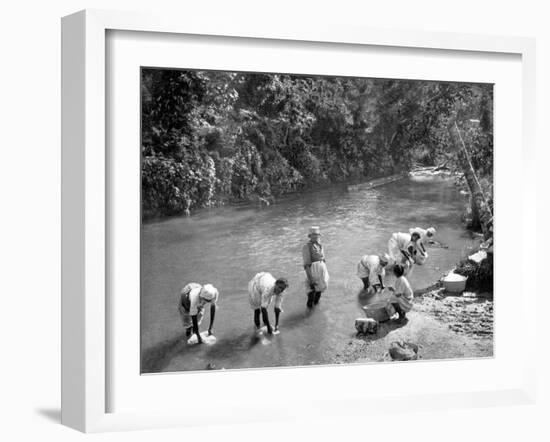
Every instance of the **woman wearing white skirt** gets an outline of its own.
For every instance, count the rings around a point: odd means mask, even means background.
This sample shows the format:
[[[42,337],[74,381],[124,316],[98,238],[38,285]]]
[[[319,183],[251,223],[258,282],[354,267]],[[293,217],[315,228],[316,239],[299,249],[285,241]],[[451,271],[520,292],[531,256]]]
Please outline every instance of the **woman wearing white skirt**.
[[[322,293],[328,288],[329,276],[325,260],[325,256],[323,247],[320,242],[321,233],[319,227],[314,226],[309,229],[309,235],[310,240],[303,246],[302,251],[304,269],[306,273],[307,308],[311,308],[319,302]]]
[[[213,285],[209,284],[202,285],[197,283],[191,282],[183,287],[180,292],[180,297],[178,307],[183,326],[186,331],[186,337],[189,338],[193,335],[195,335],[199,344],[203,342],[199,329],[207,305],[210,305],[210,324],[208,330],[208,336],[212,336],[212,331],[214,323],[219,292]]]
[[[402,323],[407,322],[406,313],[412,310],[414,294],[409,282],[404,275],[404,267],[398,264],[394,266],[394,273],[397,278],[394,287],[390,289],[393,293],[390,299],[390,302],[393,306],[399,315],[399,322]]]
[[[282,311],[283,292],[288,286],[288,281],[284,278],[274,278],[270,273],[264,272],[260,272],[253,277],[248,284],[249,302],[251,307],[254,312],[254,323],[257,330],[260,330],[260,314],[267,329],[267,334],[277,333],[279,328],[279,318]],[[270,324],[267,308],[274,300],[275,326],[273,330]]]

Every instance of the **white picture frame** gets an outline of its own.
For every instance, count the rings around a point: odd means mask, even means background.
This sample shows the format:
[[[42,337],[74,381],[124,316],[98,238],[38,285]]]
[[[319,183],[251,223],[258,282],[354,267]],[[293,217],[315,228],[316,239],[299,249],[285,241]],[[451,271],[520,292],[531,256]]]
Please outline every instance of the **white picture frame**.
[[[109,286],[109,204],[107,164],[106,101],[106,36],[108,31],[138,31],[168,34],[195,35],[303,42],[336,43],[342,45],[365,45],[383,48],[423,49],[474,52],[481,56],[485,53],[512,54],[521,57],[522,88],[521,153],[523,173],[535,162],[534,127],[535,89],[535,41],[527,38],[356,28],[341,26],[302,26],[245,22],[213,22],[207,17],[182,18],[138,13],[87,10],[62,18],[62,337],[62,423],[80,431],[91,432],[208,424],[212,419],[220,423],[258,421],[266,419],[264,413],[254,412],[254,404],[245,398],[237,400],[234,408],[216,407],[213,415],[206,419],[183,408],[142,410],[133,412],[108,412],[108,393],[112,387],[107,374],[111,356],[107,337],[111,314],[107,297]],[[376,404],[362,404],[361,413],[368,412],[369,407],[378,410],[408,410],[413,403],[416,409],[426,409],[532,403],[535,396],[534,344],[526,344],[522,356],[522,371],[504,387],[485,390],[480,388],[467,392],[417,394],[405,397],[393,394],[377,397]],[[522,238],[528,238],[528,232],[533,231],[536,217],[536,194],[533,174],[525,173],[520,190],[523,202],[519,231]],[[339,397],[313,398],[309,401],[317,415],[335,415],[331,401],[338,401],[338,415],[354,414],[362,393],[357,396],[343,394]],[[273,412],[268,419],[292,418],[305,412],[297,397],[287,407]],[[536,304],[534,282],[525,282],[518,302],[524,312]],[[519,241],[523,272],[527,272],[527,257],[536,255],[535,246],[528,241]],[[532,342],[536,325],[531,322],[522,330],[527,342]],[[267,373],[255,371],[252,376],[260,380]],[[291,371],[285,370],[286,376],[294,376]]]

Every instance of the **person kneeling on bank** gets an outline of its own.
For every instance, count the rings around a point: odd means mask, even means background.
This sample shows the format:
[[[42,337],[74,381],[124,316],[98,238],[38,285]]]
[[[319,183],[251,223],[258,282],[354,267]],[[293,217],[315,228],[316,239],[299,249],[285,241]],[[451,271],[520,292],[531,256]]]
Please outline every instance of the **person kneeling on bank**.
[[[389,289],[393,291],[390,301],[399,316],[398,320],[401,324],[407,320],[406,315],[413,307],[412,301],[414,296],[413,291],[408,280],[404,275],[404,268],[402,265],[396,264],[393,269],[396,279],[394,287]]]
[[[385,268],[389,261],[389,256],[385,254],[383,255],[364,255],[361,259],[357,266],[357,276],[363,281],[363,289],[367,291],[371,284],[373,288],[383,290],[384,286],[383,279],[385,275]]]
[[[204,314],[204,310],[207,304],[210,304],[210,322],[208,330],[208,336],[212,336],[212,330],[214,322],[219,292],[213,285],[209,284],[202,285],[193,282],[184,286],[181,291],[180,301],[178,308],[183,326],[186,331],[186,335],[189,339],[193,333],[197,336],[198,343],[201,344],[203,341],[199,331],[199,326],[202,321]]]
[[[279,318],[282,311],[283,292],[288,286],[288,281],[284,278],[275,279],[270,273],[264,272],[260,272],[254,276],[248,285],[249,299],[250,305],[254,312],[254,323],[257,330],[260,330],[260,314],[262,317],[263,322],[267,329],[268,334],[279,331]],[[267,309],[272,301],[274,301],[275,327],[273,330],[269,321],[269,317]]]

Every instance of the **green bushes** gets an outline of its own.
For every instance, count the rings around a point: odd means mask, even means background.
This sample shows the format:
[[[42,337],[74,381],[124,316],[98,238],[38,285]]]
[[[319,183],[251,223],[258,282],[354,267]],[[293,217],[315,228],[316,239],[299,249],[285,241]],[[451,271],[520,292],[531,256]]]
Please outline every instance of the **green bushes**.
[[[189,213],[190,209],[197,206],[202,207],[207,207],[213,204],[216,181],[214,161],[207,155],[197,157],[194,161],[185,162],[163,157],[145,157],[142,162],[142,204],[143,216],[146,218],[157,215],[172,215],[182,213]]]
[[[460,262],[454,272],[461,275],[469,277],[466,284],[466,289],[472,291],[493,293],[493,253],[488,253],[486,258],[479,263],[466,259]]]
[[[259,74],[151,69],[142,69],[142,212],[144,217],[189,213],[194,209],[222,204],[229,201],[247,201],[259,198],[268,199],[314,185],[379,177],[410,169],[414,159],[427,164],[454,153],[446,150],[446,119],[457,103],[476,117],[485,108],[480,127],[467,133],[468,140],[478,151],[474,157],[477,167],[488,174],[492,169],[492,116],[487,113],[492,104],[492,90],[487,86],[453,83],[421,82],[340,77],[310,77],[282,74]]]
[[[304,177],[295,169],[290,166],[287,160],[278,153],[276,151],[266,162],[264,170],[265,182],[269,187],[271,195],[277,196],[292,192],[297,190],[304,186],[305,182]]]
[[[256,148],[248,141],[244,140],[240,146],[236,147],[233,159],[232,171],[231,192],[232,196],[242,200],[246,199],[255,192],[259,181],[259,173],[262,169],[262,160]]]

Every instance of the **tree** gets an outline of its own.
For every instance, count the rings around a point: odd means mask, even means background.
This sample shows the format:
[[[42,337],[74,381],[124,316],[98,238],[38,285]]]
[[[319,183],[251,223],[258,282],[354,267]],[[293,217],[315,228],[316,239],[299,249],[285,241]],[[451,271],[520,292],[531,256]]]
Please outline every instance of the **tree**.
[[[471,204],[472,217],[471,228],[475,230],[481,230],[484,234],[488,233],[490,222],[492,222],[492,211],[485,197],[475,170],[470,159],[467,148],[461,136],[459,127],[456,121],[453,117],[449,122],[448,127],[449,134],[453,144],[453,146],[456,150],[458,159],[464,174],[471,196],[470,200]]]
[[[268,199],[309,186],[325,183],[373,178],[411,169],[416,163],[431,165],[442,163],[462,170],[462,161],[447,128],[452,118],[462,121],[479,121],[464,128],[464,141],[472,147],[471,165],[481,177],[492,177],[492,87],[488,85],[403,80],[223,72],[142,69],[142,191],[145,216],[188,213],[193,209],[238,200]]]

